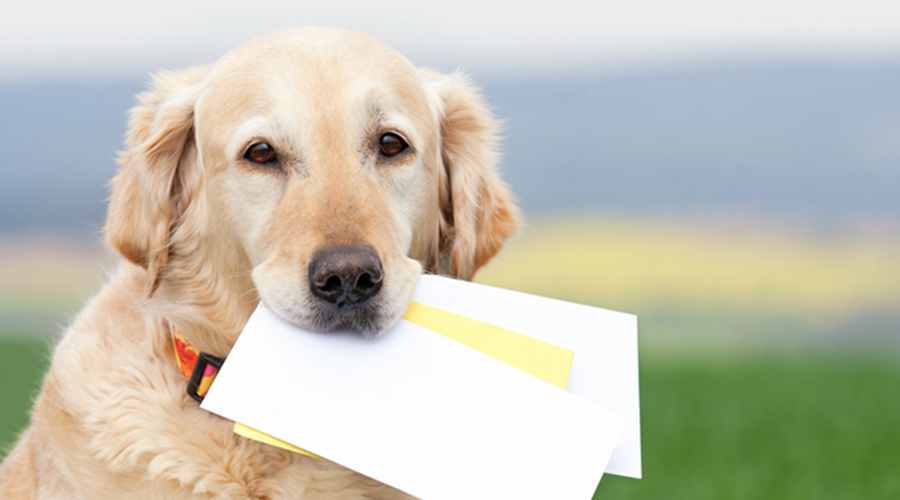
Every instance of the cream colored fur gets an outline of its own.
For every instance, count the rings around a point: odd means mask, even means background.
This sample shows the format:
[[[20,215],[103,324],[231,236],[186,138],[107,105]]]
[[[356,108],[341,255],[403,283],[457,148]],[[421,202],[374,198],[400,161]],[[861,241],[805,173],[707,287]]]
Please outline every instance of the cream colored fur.
[[[399,319],[411,297],[416,278],[422,269],[468,279],[497,252],[518,223],[515,205],[496,171],[496,123],[475,88],[460,74],[446,76],[416,68],[385,45],[359,34],[329,29],[307,28],[281,31],[238,48],[211,66],[160,74],[132,112],[127,144],[112,190],[106,232],[109,242],[124,258],[117,272],[72,323],[58,347],[32,414],[32,423],[0,467],[0,499],[400,499],[408,496],[341,467],[234,436],[231,422],[201,410],[185,393],[186,383],[176,365],[168,332],[174,323],[197,348],[224,357],[260,299],[285,319],[306,327],[315,327],[315,302],[310,296],[306,275],[312,253],[326,246],[363,243],[375,249],[384,264],[385,279],[375,316],[364,332],[374,336]],[[377,155],[376,137],[388,130],[406,137],[413,151],[389,163]],[[254,140],[267,140],[282,155],[279,169],[247,163],[241,155]]]

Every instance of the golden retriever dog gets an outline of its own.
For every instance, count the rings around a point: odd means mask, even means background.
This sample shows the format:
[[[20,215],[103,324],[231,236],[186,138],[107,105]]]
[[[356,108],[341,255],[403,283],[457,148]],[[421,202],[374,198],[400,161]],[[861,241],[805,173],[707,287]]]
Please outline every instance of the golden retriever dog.
[[[376,337],[399,319],[411,299],[417,278],[424,271],[469,279],[496,254],[517,225],[517,210],[496,169],[497,124],[477,90],[461,74],[443,75],[419,69],[384,44],[360,34],[335,29],[303,28],[281,31],[245,44],[212,65],[159,75],[131,113],[126,145],[112,189],[105,232],[109,244],[124,258],[109,282],[75,319],[56,349],[28,428],[0,468],[0,496],[4,499],[399,499],[408,495],[334,464],[233,435],[232,423],[205,411],[189,395],[173,349],[173,327],[197,350],[224,358],[260,300],[284,319],[309,330],[351,329]]]

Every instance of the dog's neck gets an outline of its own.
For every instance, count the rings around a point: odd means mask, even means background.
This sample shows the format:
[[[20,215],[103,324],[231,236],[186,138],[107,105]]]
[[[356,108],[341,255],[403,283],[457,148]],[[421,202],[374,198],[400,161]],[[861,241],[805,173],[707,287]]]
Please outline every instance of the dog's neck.
[[[241,307],[237,304],[232,307],[222,307],[218,304],[211,305],[189,304],[167,301],[161,307],[161,313],[168,324],[176,326],[187,340],[199,350],[221,357],[226,357],[249,318],[256,305]]]
[[[195,275],[190,279],[185,279],[185,275],[172,273],[164,277],[148,304],[156,314],[169,325],[175,325],[190,343],[199,350],[220,357],[226,357],[259,301],[248,273],[228,280],[216,276],[205,276],[201,273]]]

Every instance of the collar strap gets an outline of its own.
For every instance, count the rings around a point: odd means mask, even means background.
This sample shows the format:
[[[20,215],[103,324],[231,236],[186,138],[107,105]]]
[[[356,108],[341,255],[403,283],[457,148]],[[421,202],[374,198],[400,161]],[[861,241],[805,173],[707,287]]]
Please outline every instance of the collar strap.
[[[184,377],[188,380],[187,393],[198,402],[202,402],[223,363],[224,359],[197,350],[183,337],[177,327],[172,324],[172,340],[178,366]]]

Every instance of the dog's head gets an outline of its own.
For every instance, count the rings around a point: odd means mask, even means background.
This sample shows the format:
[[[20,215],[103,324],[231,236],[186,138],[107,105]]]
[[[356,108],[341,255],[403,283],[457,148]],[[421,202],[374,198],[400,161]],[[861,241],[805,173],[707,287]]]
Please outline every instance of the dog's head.
[[[496,123],[474,87],[460,74],[445,76],[416,68],[389,47],[364,35],[338,30],[305,28],[281,31],[236,49],[211,66],[160,75],[132,111],[126,151],[122,154],[120,171],[113,181],[106,232],[110,244],[129,260],[147,269],[147,292],[164,302],[167,316],[195,322],[199,307],[210,328],[224,328],[235,336],[259,299],[283,318],[305,328],[322,331],[348,327],[372,336],[394,323],[405,312],[421,269],[469,280],[497,252],[516,226],[516,211],[509,192],[496,173]]]

